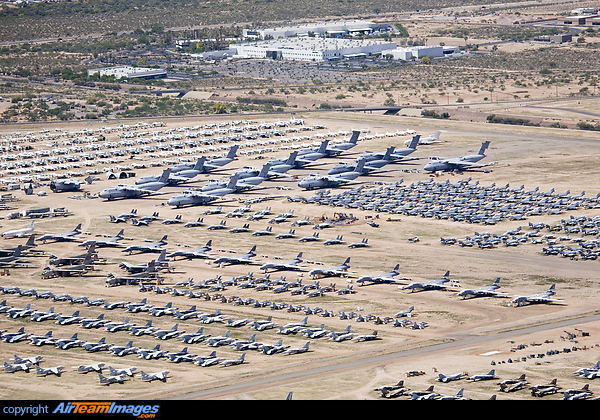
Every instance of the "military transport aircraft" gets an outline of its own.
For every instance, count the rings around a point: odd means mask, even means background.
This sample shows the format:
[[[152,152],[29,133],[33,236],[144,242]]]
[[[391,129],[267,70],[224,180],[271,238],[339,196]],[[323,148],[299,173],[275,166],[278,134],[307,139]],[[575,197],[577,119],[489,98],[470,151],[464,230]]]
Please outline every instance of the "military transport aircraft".
[[[169,176],[171,172],[170,168],[166,168],[163,172],[158,181],[150,182],[143,184],[140,186],[123,184],[119,184],[114,187],[110,187],[103,190],[99,193],[99,197],[107,199],[109,201],[119,198],[123,199],[134,198],[139,198],[147,195],[160,194],[159,190],[165,186],[169,185]]]
[[[477,163],[481,160],[486,157],[485,152],[491,142],[487,141],[481,144],[481,146],[477,154],[465,156],[457,158],[443,159],[445,158],[430,158],[432,160],[424,166],[424,170],[432,172],[443,171],[460,171],[488,166],[491,164],[485,164]]]

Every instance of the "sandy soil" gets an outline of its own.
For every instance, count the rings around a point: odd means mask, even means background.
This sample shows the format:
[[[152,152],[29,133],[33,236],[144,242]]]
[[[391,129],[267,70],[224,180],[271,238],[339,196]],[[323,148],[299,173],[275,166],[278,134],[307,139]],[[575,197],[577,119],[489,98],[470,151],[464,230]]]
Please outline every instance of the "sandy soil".
[[[124,227],[128,245],[169,235],[169,249],[201,246],[212,238],[214,255],[224,255],[223,249],[242,253],[257,244],[257,261],[286,260],[303,251],[306,268],[336,265],[349,255],[354,275],[385,272],[400,262],[402,275],[417,281],[438,278],[448,269],[462,287],[479,287],[501,276],[502,290],[512,296],[539,292],[557,282],[557,297],[564,303],[511,308],[507,298],[486,298],[463,301],[450,291],[409,293],[391,285],[359,286],[355,295],[339,296],[330,292],[318,299],[229,288],[223,294],[304,305],[340,311],[353,311],[385,317],[414,305],[417,320],[430,324],[423,331],[309,315],[309,325],[341,330],[350,324],[353,331],[363,335],[376,329],[383,340],[359,343],[312,340],[309,353],[291,356],[248,353],[246,364],[228,368],[207,368],[138,359],[134,354],[121,359],[104,352],[90,354],[81,349],[63,351],[47,346],[38,349],[24,342],[14,344],[0,343],[0,357],[44,355],[44,366],[66,365],[68,371],[61,377],[37,378],[34,373],[1,373],[7,378],[0,387],[0,394],[7,399],[59,399],[182,398],[195,392],[273,376],[272,385],[224,392],[211,398],[242,399],[283,399],[291,389],[296,399],[371,399],[379,397],[372,389],[404,378],[411,390],[435,384],[437,392],[454,393],[464,384],[468,398],[485,399],[499,392],[491,382],[438,384],[437,372],[448,374],[465,371],[471,374],[488,372],[492,359],[502,380],[525,373],[532,384],[546,382],[557,377],[562,388],[579,387],[589,381],[570,374],[578,368],[592,365],[600,356],[598,346],[599,321],[522,336],[518,330],[598,313],[598,261],[575,261],[542,255],[538,246],[526,245],[513,249],[480,250],[441,246],[439,236],[463,237],[481,229],[499,234],[527,223],[514,221],[487,227],[410,217],[391,217],[400,221],[386,221],[387,215],[379,215],[380,229],[367,226],[365,217],[378,215],[372,212],[333,208],[288,202],[284,195],[309,197],[314,193],[300,191],[293,179],[264,182],[266,189],[241,194],[240,199],[272,195],[278,198],[251,206],[254,211],[270,206],[275,215],[293,209],[298,219],[308,215],[313,222],[339,211],[355,214],[357,221],[321,231],[321,238],[329,239],[341,234],[348,243],[368,238],[371,248],[351,250],[343,246],[332,247],[239,234],[155,223],[143,228],[108,223],[108,216],[137,209],[139,216],[159,211],[161,220],[181,214],[184,221],[196,220],[206,208],[198,207],[171,209],[164,202],[182,187],[164,188],[166,194],[143,199],[106,202],[99,199],[71,199],[72,193],[50,194],[42,197],[15,192],[20,201],[11,203],[12,211],[43,206],[66,207],[74,214],[64,219],[43,219],[36,223],[36,233],[63,232],[82,222],[83,238],[114,234]],[[483,185],[510,183],[511,187],[567,190],[592,196],[599,192],[597,134],[579,131],[506,126],[358,113],[301,114],[307,125],[323,123],[329,131],[367,128],[371,134],[413,128],[424,136],[443,129],[442,143],[420,147],[414,156],[459,156],[477,149],[483,140],[492,140],[487,160],[498,162],[489,173],[478,171],[461,175],[442,174],[435,182],[471,178]],[[106,298],[109,302],[149,300],[154,305],[169,303],[185,309],[194,304],[206,314],[220,308],[229,319],[272,317],[280,325],[301,320],[305,314],[192,299],[151,292],[140,293],[135,286],[104,288],[107,272],[119,272],[118,261],[148,262],[152,255],[125,255],[118,249],[101,249],[99,256],[107,261],[85,276],[43,280],[39,276],[48,256],[32,258],[32,268],[11,269],[9,276],[0,277],[0,285]],[[3,318],[1,329],[15,331],[22,326],[30,333],[43,334],[52,329],[56,336],[65,337],[77,332],[84,341],[105,337],[109,343],[124,344],[133,339],[134,345],[148,349],[158,344],[165,350],[178,351],[185,346],[179,340],[159,341],[153,338],[45,323]],[[135,366],[146,371],[170,370],[172,377],[165,383],[144,383],[137,378],[122,385],[100,386],[95,375],[74,373],[73,366],[100,362],[117,367]],[[174,261],[175,272],[166,276],[165,285],[171,286],[192,276],[196,282],[222,275],[223,279],[259,271],[257,265],[216,267],[202,260]],[[110,311],[92,307],[4,294],[8,304],[19,308],[30,302],[35,309],[71,313],[78,309],[88,318],[102,313],[113,322],[129,315],[121,309]],[[490,336],[490,341],[439,352],[434,351],[369,365],[370,357],[471,337]],[[406,168],[422,168],[423,160],[406,166],[398,165],[370,180],[416,182],[431,179],[425,172],[402,172]],[[355,151],[379,151],[392,144],[401,148],[406,136],[361,141]],[[286,346],[299,347],[307,341],[302,335],[281,336],[270,330],[257,334],[257,340],[271,344],[281,338]],[[83,252],[77,243],[49,243],[38,247],[48,253],[66,256]],[[167,129],[231,120],[228,116],[167,121]],[[312,376],[309,369],[354,361],[364,362],[343,372]],[[129,316],[132,323],[141,324],[150,319],[160,328],[171,328],[176,319],[137,314]],[[508,364],[506,360],[573,346],[582,350]],[[599,209],[529,219],[554,224],[571,215],[597,216]],[[323,173],[340,160],[353,160],[355,155],[330,160],[323,166],[294,172],[299,178],[313,172]],[[245,221],[220,215],[204,216],[207,225],[226,219],[228,227],[241,226]],[[245,165],[261,166],[261,160],[239,158],[222,177]],[[84,188],[92,194],[118,182],[102,179]],[[2,231],[26,226],[27,220],[0,220]],[[214,336],[226,332],[225,324],[207,324],[204,330]],[[344,287],[352,278],[323,278],[320,283]],[[305,371],[310,373],[290,381],[276,381],[280,374]],[[253,331],[246,326],[230,331],[234,338],[248,338]],[[180,322],[180,329],[191,332],[202,326],[197,320]],[[190,346],[192,353],[202,355],[214,350],[203,343]],[[567,331],[577,333],[576,328],[589,332],[589,336],[563,341]],[[240,354],[229,348],[217,348],[220,357],[235,358]],[[258,122],[289,118],[289,115],[247,117]],[[62,126],[71,131],[96,127],[88,122]],[[531,399],[526,390],[497,398]],[[271,279],[283,275],[292,282],[300,273],[272,272]],[[273,226],[273,233],[288,232],[289,222]],[[299,236],[313,234],[311,225],[296,229]],[[514,337],[495,340],[493,335],[513,330]],[[267,221],[249,222],[252,230],[266,228]],[[425,375],[405,379],[408,370],[423,370]],[[233,201],[223,204],[227,212],[243,205]],[[160,167],[137,171],[139,176],[160,171]],[[21,239],[4,240],[4,247],[15,246]],[[280,149],[268,156],[286,156],[290,152]],[[3,127],[2,132],[23,131],[21,127]],[[526,349],[510,352],[518,344],[528,345]],[[415,244],[407,241],[416,235],[421,240]],[[289,191],[276,190],[275,186],[291,187]],[[33,133],[43,126],[27,126]],[[312,282],[305,273],[301,274],[305,283]],[[118,132],[106,136],[115,141]]]

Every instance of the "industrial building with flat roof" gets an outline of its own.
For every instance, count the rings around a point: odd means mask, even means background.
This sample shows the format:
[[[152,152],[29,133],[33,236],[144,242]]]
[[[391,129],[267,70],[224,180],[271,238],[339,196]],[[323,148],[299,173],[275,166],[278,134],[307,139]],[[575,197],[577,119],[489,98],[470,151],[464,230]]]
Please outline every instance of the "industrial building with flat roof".
[[[388,24],[383,26],[377,23],[361,20],[352,20],[349,21],[322,22],[290,26],[256,29],[244,29],[243,36],[246,39],[275,39],[293,37],[306,37],[310,36],[321,37],[343,37],[347,35],[355,36],[372,34],[381,30],[381,28],[389,28]]]
[[[286,60],[311,61],[318,62],[349,58],[366,57],[375,54],[384,54],[389,50],[397,48],[396,43],[370,40],[361,40],[326,38],[289,38],[266,41],[261,41],[236,45],[237,51],[236,58],[266,58]]]
[[[98,73],[100,77],[105,76],[114,76],[117,80],[122,78],[131,79],[135,78],[146,79],[152,79],[165,78],[167,75],[166,71],[162,69],[148,68],[125,66],[121,66],[117,67],[112,67],[92,69],[88,69],[88,77]]]

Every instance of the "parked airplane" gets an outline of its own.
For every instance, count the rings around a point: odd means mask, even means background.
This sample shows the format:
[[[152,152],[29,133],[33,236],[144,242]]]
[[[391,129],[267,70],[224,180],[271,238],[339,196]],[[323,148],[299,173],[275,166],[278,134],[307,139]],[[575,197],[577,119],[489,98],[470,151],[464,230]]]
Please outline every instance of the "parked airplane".
[[[129,318],[125,318],[123,321],[119,322],[109,322],[105,324],[107,331],[111,332],[126,331],[131,329],[135,324],[129,322]]]
[[[264,344],[261,348],[261,352],[267,355],[272,355],[278,353],[283,352],[289,348],[291,346],[287,345],[283,345],[283,340],[279,340],[274,344]]]
[[[142,349],[138,350],[138,358],[143,358],[147,360],[158,359],[165,356],[168,352],[164,350],[160,350],[160,344],[151,349],[152,350]]]
[[[414,306],[411,306],[409,309],[405,310],[399,312],[394,315],[395,318],[404,317],[411,317],[413,316],[412,312],[414,311]]]
[[[79,179],[75,178],[61,180],[57,179],[50,182],[50,189],[54,192],[63,192],[80,191],[81,187],[81,183]]]
[[[408,289],[412,292],[417,289],[424,290],[445,290],[449,287],[457,287],[454,285],[446,285],[445,283],[452,281],[449,277],[450,272],[448,270],[442,277],[438,279],[425,282],[414,282],[406,286],[399,286],[399,288],[404,289]]]
[[[163,340],[167,340],[178,336],[186,332],[184,331],[178,330],[178,328],[179,324],[177,323],[170,329],[158,330],[153,333],[154,336],[158,338]]]
[[[81,233],[81,224],[78,224],[72,231],[56,234],[45,234],[38,238],[38,241],[41,241],[42,243],[46,243],[46,241],[72,241],[79,240],[75,236]]]
[[[237,189],[246,190],[251,189],[258,186],[264,181],[269,179],[273,177],[269,173],[271,165],[272,164],[266,163],[262,168],[258,175],[244,178],[239,180],[236,185]]]
[[[178,310],[174,312],[174,316],[179,319],[181,320],[185,320],[193,318],[196,318],[202,314],[202,312],[196,310],[196,305],[192,305],[189,310]]]
[[[286,261],[280,262],[277,261],[263,264],[259,269],[265,271],[265,273],[270,270],[274,271],[281,270],[302,270],[306,268],[298,265],[298,264],[302,262],[302,251],[294,259]]]
[[[97,342],[86,342],[82,344],[82,346],[86,351],[91,352],[95,352],[107,350],[113,345],[109,343],[106,343],[106,341],[105,337],[103,337]]]
[[[498,296],[507,295],[506,293],[498,292],[497,293],[497,289],[500,288],[500,283],[499,285],[500,278],[497,278],[493,284],[476,289],[463,289],[456,295],[465,298],[469,296],[475,297],[490,296]]]
[[[236,159],[237,150],[239,149],[239,145],[235,144],[229,149],[228,154],[224,157],[212,159],[205,162],[204,166],[209,170],[219,170],[229,163]]]
[[[464,388],[462,388],[454,395],[441,395],[436,399],[441,400],[471,400],[468,398],[464,397]]]
[[[124,368],[113,368],[112,366],[108,366],[109,372],[109,374],[113,376],[120,375],[125,375],[130,377],[134,376],[137,369],[136,367]]]
[[[418,144],[424,144],[426,145],[431,144],[440,143],[439,138],[442,131],[441,130],[429,136],[427,136],[420,138]],[[404,142],[405,145],[409,145],[411,141],[412,140],[408,140]]]
[[[199,191],[186,190],[181,194],[175,195],[168,200],[166,204],[179,208],[185,206],[192,206],[205,205],[217,200],[222,199],[225,195],[239,191],[238,190],[237,186],[239,175],[233,175],[229,180],[226,186],[222,188],[217,188],[207,192]]]
[[[54,333],[52,331],[48,331],[45,335],[41,336],[33,336],[33,335],[27,338],[29,339],[31,344],[38,346],[49,345],[55,345],[57,341],[57,339],[51,335]]]
[[[440,395],[433,392],[434,387],[432,384],[430,387],[423,391],[411,391],[409,395],[411,396],[411,400],[429,399],[433,399]]]
[[[417,147],[421,140],[421,135],[414,135],[411,140],[407,140],[404,144],[408,147],[401,149],[395,149],[391,155],[394,161],[403,160],[408,158],[406,157],[416,151]],[[407,159],[413,159],[412,157]]]
[[[296,168],[295,162],[299,151],[293,151],[285,161],[272,161],[266,162],[271,164],[271,167],[269,169],[269,176],[274,177],[283,175],[291,169]]]
[[[460,373],[449,375],[445,375],[440,373],[439,375],[438,373],[438,377],[436,380],[444,383],[448,383],[448,382],[462,379],[467,376],[469,376],[465,373]]]
[[[35,312],[32,308],[31,310],[31,304],[27,304],[25,307],[21,308],[11,308],[7,310],[6,311],[8,317],[15,319],[29,316]]]
[[[3,233],[2,232],[2,237],[6,239],[11,238],[19,238],[27,236],[28,234],[34,230],[34,221],[32,221],[29,226],[25,228],[7,231]]]
[[[61,377],[62,373],[62,371],[66,368],[63,366],[59,366],[47,368],[42,368],[38,365],[34,365],[36,370],[36,375],[39,376],[46,376],[52,374]]]
[[[169,371],[164,371],[153,373],[148,374],[143,371],[140,371],[141,376],[141,380],[146,382],[150,382],[155,380],[159,380],[165,383],[168,377]]]
[[[327,240],[323,242],[323,245],[335,245],[342,244],[344,243],[343,239],[343,235],[339,235],[334,239]]]
[[[219,363],[220,366],[225,367],[237,365],[245,363],[244,362],[246,353],[242,353],[238,359],[232,359],[224,360]]]
[[[35,251],[31,248],[35,248],[39,245],[35,242],[35,234],[31,234],[25,244],[20,244],[14,247],[7,248],[3,249],[0,249],[0,256],[8,256],[13,254],[16,249],[20,247],[21,251],[25,251],[30,250]]]
[[[202,367],[206,367],[210,366],[215,365],[224,360],[225,360],[225,358],[219,357],[216,356],[216,351],[213,351],[210,355],[206,357],[202,357],[195,361],[194,364],[195,364]]]
[[[12,360],[16,363],[26,363],[32,365],[37,365],[42,361],[43,357],[44,356],[37,355],[39,356],[26,357],[22,358],[15,354],[13,354],[13,358]]]
[[[378,331],[373,331],[373,333],[371,334],[358,335],[352,338],[352,340],[357,342],[364,341],[368,341],[379,340],[382,338],[378,335]]]
[[[122,184],[118,184],[117,186],[104,189],[99,193],[99,197],[107,199],[109,201],[119,198],[125,199],[132,198],[139,198],[145,196],[145,195],[160,194],[159,190],[163,187],[169,184],[169,176],[171,172],[171,168],[167,168],[163,172],[159,180],[146,183],[141,186]]]
[[[121,357],[125,356],[129,354],[136,353],[141,348],[133,346],[133,341],[129,341],[126,345],[122,346],[113,345],[108,349],[112,352],[111,353],[117,356]]]
[[[90,372],[96,372],[101,373],[105,365],[105,363],[97,363],[98,364],[72,366],[77,371],[77,373],[86,374]]]
[[[300,149],[295,161],[296,168],[300,168],[306,165],[313,164],[319,159],[327,156],[327,152],[326,150],[329,143],[328,139],[322,141],[318,149],[314,150],[310,149],[304,151]]]
[[[24,363],[20,364],[17,363],[13,364],[9,364],[8,362],[4,361],[4,371],[10,373],[18,372],[19,371],[23,371],[28,373],[32,365],[28,363]]]
[[[304,178],[298,182],[298,186],[307,190],[322,188],[336,188],[348,184],[360,183],[359,181],[355,181],[359,176],[364,175],[363,171],[366,161],[364,160],[359,160],[356,166],[353,170],[340,173],[333,175],[312,174]]]
[[[135,251],[142,253],[159,253],[163,251],[163,246],[168,244],[167,239],[167,235],[164,235],[159,241],[148,244],[131,245],[120,251],[125,252],[129,252],[130,254]]]
[[[100,385],[107,386],[114,383],[119,383],[123,384],[126,377],[125,375],[117,375],[105,376],[100,373],[98,373]]]
[[[255,264],[259,262],[251,259],[256,255],[255,251],[256,249],[256,245],[254,245],[249,252],[235,256],[229,257],[219,257],[212,262],[215,264]]]
[[[399,275],[399,263],[390,271],[382,274],[376,275],[365,275],[356,280],[356,282],[363,286],[365,282],[369,282],[372,284],[397,283],[401,280],[394,279],[395,276]]]
[[[22,260],[26,257],[22,253],[22,246],[23,245],[19,244],[11,255],[3,257],[0,257],[0,266],[5,267],[12,267],[16,266],[21,263],[18,262]]]
[[[491,371],[486,374],[478,374],[465,378],[468,380],[476,381],[483,380],[488,380],[497,379],[497,377],[495,374],[495,369],[492,369]]]
[[[137,336],[147,335],[151,335],[156,331],[158,330],[158,327],[153,327],[152,324],[152,319],[145,324],[146,325],[140,326],[135,326],[135,325],[130,328],[130,332],[129,334]]]
[[[204,166],[206,159],[205,155],[199,158],[198,158],[194,166],[181,170],[174,170],[175,166],[171,168],[171,172],[168,178],[169,185],[173,185],[190,181],[198,175],[204,173],[206,173],[210,170]],[[141,177],[134,184],[144,186],[144,185],[150,182],[155,182],[160,180],[161,174],[154,174]]]
[[[443,171],[453,171],[457,170],[459,171],[488,166],[491,164],[480,164],[479,161],[486,157],[485,152],[491,142],[487,141],[481,144],[481,146],[477,154],[448,159],[438,158],[432,159],[429,163],[424,166],[424,170],[432,172]]]
[[[83,319],[79,321],[80,325],[88,329],[95,328],[99,328],[106,325],[106,324],[110,322],[110,321],[104,318],[104,313],[102,313],[96,318]]]
[[[349,272],[347,271],[350,267],[349,263],[351,258],[349,257],[340,265],[328,268],[320,269],[313,269],[307,274],[312,277],[323,276],[321,277],[336,276],[348,276]]]
[[[74,347],[78,347],[83,345],[84,341],[78,339],[78,335],[76,332],[75,334],[69,338],[57,339],[56,342],[56,348],[62,349],[63,350],[67,350]]]
[[[367,247],[369,246],[367,237],[358,242],[352,243],[347,246],[350,248],[362,248]]]
[[[171,315],[175,313],[178,309],[179,308],[173,307],[173,305],[171,301],[164,306],[160,307],[158,306],[154,306],[154,307],[150,309],[150,314],[154,316],[159,317],[165,315]]]
[[[97,247],[118,247],[125,246],[118,242],[124,238],[123,234],[125,229],[122,229],[114,236],[101,239],[93,239],[85,241],[78,245],[88,248],[93,244]]]
[[[510,304],[518,307],[529,303],[533,304],[538,303],[544,303],[563,302],[559,299],[554,299],[550,297],[556,294],[555,289],[555,284],[552,284],[547,291],[538,293],[533,295],[525,296],[518,296],[513,299]]]
[[[152,260],[148,263],[134,264],[124,261],[119,263],[119,267],[126,270],[129,274],[136,274],[145,272],[146,274],[151,273],[155,273],[161,270],[169,270],[168,264],[169,260],[166,256],[166,249],[162,249],[158,258]]]

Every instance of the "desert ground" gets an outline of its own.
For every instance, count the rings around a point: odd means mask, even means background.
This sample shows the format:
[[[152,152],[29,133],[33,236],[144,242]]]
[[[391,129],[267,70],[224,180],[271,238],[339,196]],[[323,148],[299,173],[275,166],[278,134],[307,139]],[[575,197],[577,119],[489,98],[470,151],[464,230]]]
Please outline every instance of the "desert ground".
[[[358,152],[382,151],[389,146],[402,147],[409,135],[362,140],[347,156],[323,160],[324,165],[289,172],[298,177],[264,181],[264,189],[242,193],[223,203],[224,214],[203,216],[207,225],[225,220],[229,229],[249,222],[252,231],[267,227],[267,219],[252,222],[225,217],[225,213],[245,205],[244,199],[269,196],[270,200],[250,205],[253,212],[270,206],[274,215],[294,209],[294,219],[273,226],[273,233],[288,232],[291,222],[309,216],[312,223],[335,218],[335,212],[352,213],[356,220],[319,231],[323,240],[342,235],[347,244],[367,237],[371,246],[363,249],[300,243],[296,239],[274,240],[272,236],[255,236],[152,222],[148,227],[109,223],[109,216],[137,209],[138,216],[158,212],[161,220],[181,215],[184,221],[197,220],[210,206],[170,208],[165,201],[183,187],[164,187],[164,194],[138,199],[107,201],[78,193],[52,193],[46,185],[37,188],[32,196],[16,190],[8,212],[40,207],[67,207],[70,217],[36,219],[36,234],[64,232],[82,222],[82,240],[125,230],[125,244],[155,241],[167,234],[169,251],[186,246],[196,249],[212,239],[214,256],[245,252],[256,244],[258,261],[289,260],[302,251],[306,269],[341,264],[346,257],[352,258],[349,277],[320,278],[321,285],[336,284],[338,290],[352,284],[359,275],[383,273],[400,263],[400,276],[415,281],[436,279],[446,272],[464,288],[484,287],[499,276],[505,297],[457,298],[456,290],[411,292],[390,284],[355,286],[356,294],[338,295],[330,291],[317,299],[228,287],[222,295],[292,303],[332,310],[389,317],[414,305],[414,320],[428,322],[426,329],[418,330],[310,314],[307,324],[339,331],[350,325],[353,332],[366,335],[377,329],[380,340],[365,342],[336,342],[323,338],[310,340],[310,352],[297,355],[247,353],[245,364],[229,367],[200,367],[188,363],[176,364],[161,360],[143,360],[132,354],[121,359],[106,352],[89,353],[80,348],[65,351],[49,346],[37,348],[24,341],[14,344],[0,342],[0,358],[6,362],[15,354],[22,356],[44,355],[42,366],[66,366],[63,377],[36,377],[35,372],[3,373],[0,395],[7,399],[284,399],[291,390],[295,399],[380,399],[374,388],[404,379],[406,387],[418,391],[434,384],[437,393],[454,394],[464,385],[467,399],[534,399],[527,389],[508,394],[499,392],[496,382],[526,374],[531,385],[546,383],[555,378],[563,390],[590,384],[591,391],[598,391],[596,383],[572,374],[577,368],[590,366],[600,359],[598,308],[598,261],[580,261],[542,254],[540,244],[480,249],[441,245],[440,236],[463,238],[479,230],[500,234],[533,221],[554,225],[571,216],[599,216],[600,209],[573,210],[557,215],[533,216],[524,221],[507,221],[491,226],[289,202],[285,196],[311,197],[316,191],[300,191],[296,181],[311,173],[324,173],[338,161],[353,161]],[[364,178],[366,186],[378,182],[455,182],[469,178],[481,185],[520,187],[593,196],[600,192],[598,134],[580,130],[500,125],[473,121],[432,120],[406,114],[392,116],[379,113],[329,112],[299,114],[293,116],[304,119],[305,125],[322,124],[330,131],[361,129],[373,134],[413,129],[425,136],[442,129],[441,143],[419,146],[414,156],[421,159],[389,166],[390,171]],[[45,255],[32,258],[28,267],[10,269],[10,275],[0,277],[0,285],[118,301],[136,302],[144,298],[156,306],[170,302],[183,310],[195,304],[204,314],[220,309],[227,318],[272,319],[280,325],[301,321],[305,313],[244,306],[151,292],[140,293],[137,286],[104,287],[107,272],[120,273],[119,261],[149,262],[151,254],[124,255],[119,248],[101,248],[95,271],[79,277],[40,279],[49,254],[68,256],[84,252],[77,242],[49,243],[37,246]],[[109,333],[102,329],[95,330],[3,317],[0,330],[16,331],[21,327],[36,335],[52,330],[55,336],[68,337],[77,332],[80,339],[94,341],[106,336],[107,342],[122,345],[133,339],[135,347],[180,351],[186,345],[177,339],[162,341],[150,336],[134,337],[125,332]],[[45,310],[52,306],[63,315],[78,310],[88,318],[104,313],[112,322],[127,318],[138,326],[151,319],[159,328],[170,328],[178,320],[88,306],[5,294],[7,305]],[[258,265],[227,265],[220,267],[203,260],[175,260],[161,287],[172,286],[191,277],[197,282],[220,275],[225,280],[251,272],[260,277]],[[99,386],[96,374],[77,374],[72,366],[96,363],[122,367],[134,366],[147,372],[171,371],[167,383],[143,382],[137,377],[122,384]],[[497,162],[484,169],[432,176],[421,169],[429,156],[456,157],[474,153],[485,140],[492,141],[485,162]],[[0,126],[1,134],[58,128],[71,131],[118,125],[124,121]],[[270,157],[290,154],[280,147],[256,160],[242,155],[221,174],[201,177],[187,188],[202,185],[208,178],[224,178],[245,165],[259,166]],[[554,282],[559,303],[509,307],[511,297],[544,291]],[[231,121],[239,116],[214,116],[168,119],[160,130]],[[499,380],[474,382],[464,380],[443,384],[436,381],[438,373],[486,373],[494,367]],[[257,341],[300,347],[308,340],[303,335],[280,335],[273,329],[257,333]],[[82,188],[91,196],[116,183],[133,183],[133,179],[108,181],[101,173],[98,180]],[[271,278],[302,279],[305,284],[313,283],[305,272],[271,272]],[[0,220],[2,231],[28,226],[29,219]],[[256,122],[290,119],[289,114],[243,116]],[[189,345],[189,352],[203,356],[215,350],[204,343]],[[226,332],[226,324],[204,324],[205,331],[215,337]],[[193,319],[179,322],[179,329],[190,333],[204,325]],[[247,339],[254,331],[246,326],[230,330],[233,338]],[[231,360],[240,354],[228,346],[217,348],[217,355]],[[297,237],[313,234],[312,226],[297,227]],[[23,238],[1,240],[4,249],[23,242]],[[137,177],[162,170],[150,167],[135,171]],[[108,140],[117,142],[119,130],[105,135]],[[560,354],[534,357],[551,350],[560,350]],[[407,377],[408,371],[423,371],[421,376]],[[123,158],[121,164],[145,161]],[[560,391],[543,399],[562,398]],[[378,228],[366,224],[375,218]],[[43,149],[43,141],[32,146]]]

